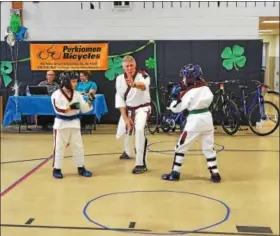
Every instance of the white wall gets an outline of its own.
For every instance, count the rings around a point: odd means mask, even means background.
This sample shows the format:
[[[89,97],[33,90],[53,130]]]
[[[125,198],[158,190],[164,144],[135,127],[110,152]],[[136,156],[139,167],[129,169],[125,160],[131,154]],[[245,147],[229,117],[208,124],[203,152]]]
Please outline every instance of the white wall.
[[[275,64],[274,79],[274,91],[275,89],[278,93],[279,91],[279,64],[280,63],[279,56],[279,43],[280,43],[279,39],[279,35],[277,35],[276,40],[276,51],[275,56],[276,54]]]
[[[274,35],[260,35],[259,38],[263,40],[264,43],[269,43],[269,57],[276,57],[277,51],[277,47],[276,42],[277,38],[276,37],[278,36]]]
[[[174,2],[172,7],[171,2],[164,2],[162,7],[162,2],[145,2],[145,9],[143,2],[132,2],[132,10],[113,10],[113,2],[93,2],[95,9],[91,11],[89,2],[83,2],[83,9],[81,9],[81,2],[41,2],[37,3],[29,2],[23,2],[23,11],[24,25],[29,29],[29,40],[112,40],[169,39],[258,39],[258,16],[278,16],[279,12],[279,2],[267,2],[265,7],[264,2],[257,2],[255,7],[255,2],[248,2],[245,8],[245,2],[234,2],[229,2],[227,7],[226,2],[221,2],[219,9],[216,2],[210,2],[209,8],[207,2],[201,2],[199,7],[198,2]],[[4,37],[5,30],[9,23],[11,2],[1,2],[1,41]]]
[[[266,83],[274,87],[274,90],[279,91],[279,35],[262,35],[261,34],[260,39],[262,39],[264,43],[269,43],[269,59],[268,57],[267,60],[268,62],[266,70],[266,79],[265,83]],[[271,58],[273,58],[273,61],[270,59]],[[272,62],[273,64],[270,63]]]

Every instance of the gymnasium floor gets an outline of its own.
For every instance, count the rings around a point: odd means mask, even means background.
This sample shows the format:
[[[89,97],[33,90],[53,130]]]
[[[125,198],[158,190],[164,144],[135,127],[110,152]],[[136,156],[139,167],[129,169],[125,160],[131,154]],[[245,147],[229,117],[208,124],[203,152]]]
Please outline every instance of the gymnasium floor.
[[[121,236],[142,234],[171,235],[182,234],[201,235],[279,235],[279,131],[267,137],[260,137],[252,134],[248,131],[241,131],[233,137],[228,136],[217,130],[215,139],[219,168],[223,179],[220,184],[210,183],[206,162],[199,149],[199,143],[194,144],[184,162],[181,182],[165,182],[160,179],[161,174],[170,170],[173,159],[173,149],[179,134],[167,134],[161,133],[148,136],[149,141],[148,164],[149,171],[141,175],[131,175],[134,160],[118,160],[122,151],[121,146],[115,139],[115,127],[102,125],[97,127],[97,132],[83,135],[86,157],[86,167],[94,172],[94,178],[78,177],[70,157],[65,158],[63,172],[66,178],[56,181],[52,176],[52,160],[49,158],[52,152],[52,133],[40,133],[24,132],[20,134],[11,131],[1,133],[1,231],[3,236],[44,236],[48,235],[57,236],[91,235],[104,236]],[[70,155],[69,147],[66,155]]]

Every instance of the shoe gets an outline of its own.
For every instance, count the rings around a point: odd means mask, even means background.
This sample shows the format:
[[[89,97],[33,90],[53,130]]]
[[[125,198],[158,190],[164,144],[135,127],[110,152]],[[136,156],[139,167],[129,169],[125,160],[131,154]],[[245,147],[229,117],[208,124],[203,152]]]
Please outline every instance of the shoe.
[[[121,160],[126,159],[133,159],[125,152],[124,151],[120,157],[119,157]]]
[[[161,178],[164,180],[175,181],[179,181],[180,179],[180,173],[176,171],[173,171],[169,174],[163,174]]]
[[[215,183],[219,183],[221,181],[221,177],[219,173],[213,173],[210,169],[211,177],[211,181]]]
[[[132,171],[133,174],[139,174],[143,173],[147,171],[147,167],[144,165],[142,166],[135,166]]]
[[[92,172],[89,171],[84,168],[86,167],[78,167],[78,174],[81,176],[87,177],[91,177],[92,176]]]
[[[62,179],[63,177],[62,172],[61,174],[61,169],[55,169],[54,167],[53,172],[53,177],[58,179]]]

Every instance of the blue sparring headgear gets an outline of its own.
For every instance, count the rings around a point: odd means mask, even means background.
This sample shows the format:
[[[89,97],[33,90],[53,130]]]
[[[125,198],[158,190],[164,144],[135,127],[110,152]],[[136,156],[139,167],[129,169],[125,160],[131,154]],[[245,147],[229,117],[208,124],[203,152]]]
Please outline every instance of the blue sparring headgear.
[[[64,87],[67,89],[72,90],[71,83],[70,81],[73,80],[75,80],[79,78],[79,74],[77,72],[67,71],[66,72],[62,72],[59,77],[61,87],[63,88]]]
[[[182,77],[186,77],[186,79],[191,80],[197,80],[201,79],[201,78],[203,74],[201,67],[198,65],[189,64],[184,66],[183,66],[180,71],[180,76]]]

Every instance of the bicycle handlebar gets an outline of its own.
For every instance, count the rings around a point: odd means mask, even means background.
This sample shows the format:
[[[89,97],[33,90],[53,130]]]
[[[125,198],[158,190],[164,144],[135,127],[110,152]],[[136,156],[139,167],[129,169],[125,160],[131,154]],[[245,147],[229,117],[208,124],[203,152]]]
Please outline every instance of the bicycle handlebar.
[[[239,82],[239,80],[227,80],[223,81],[211,82],[206,82],[209,84],[213,84],[218,85],[223,84],[227,84],[231,83],[231,84]]]
[[[268,89],[270,89],[270,87],[269,86],[265,84],[260,82],[261,81],[253,80],[251,81],[253,82],[258,86],[262,86]]]

